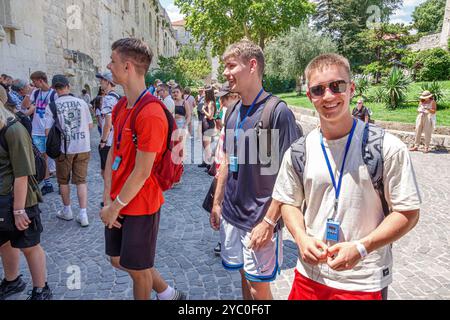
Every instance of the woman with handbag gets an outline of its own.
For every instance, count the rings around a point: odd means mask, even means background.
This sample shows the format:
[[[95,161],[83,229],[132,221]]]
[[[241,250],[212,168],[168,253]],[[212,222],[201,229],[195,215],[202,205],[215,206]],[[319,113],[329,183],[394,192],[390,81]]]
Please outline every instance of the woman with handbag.
[[[35,176],[36,171],[31,139],[25,128],[5,106],[0,101],[0,137],[5,143],[0,145],[0,250],[5,277],[0,285],[0,300],[16,293],[23,291],[26,285],[18,274],[19,264],[18,249],[25,255],[30,271],[33,284],[33,289],[29,297],[30,300],[48,300],[52,298],[52,293],[46,282],[47,273],[45,253],[40,244],[40,235],[43,229],[41,222],[38,202],[43,201]]]

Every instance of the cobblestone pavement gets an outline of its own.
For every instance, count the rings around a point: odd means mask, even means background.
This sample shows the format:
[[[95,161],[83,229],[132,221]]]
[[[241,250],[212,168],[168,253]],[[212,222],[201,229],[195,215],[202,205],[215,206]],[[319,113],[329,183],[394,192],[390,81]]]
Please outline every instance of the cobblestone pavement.
[[[157,250],[156,266],[168,283],[187,293],[189,299],[241,299],[240,273],[224,271],[219,257],[214,256],[213,248],[217,243],[219,234],[210,228],[207,213],[200,207],[211,180],[202,169],[194,165],[187,165],[182,183],[166,194],[166,203],[162,208]],[[93,149],[88,178],[89,202],[88,214],[91,222],[90,227],[82,228],[74,221],[67,222],[56,219],[55,213],[63,205],[57,193],[45,195],[45,202],[41,205],[44,228],[42,243],[47,255],[48,273],[48,282],[54,293],[54,299],[132,299],[131,281],[126,273],[112,269],[104,253],[104,228],[98,216],[103,186],[99,165],[99,157],[95,147],[99,138],[97,133],[93,131],[92,143]],[[394,281],[389,290],[389,299],[450,299],[450,293],[450,154],[442,153],[413,153],[412,157],[423,197],[422,215],[417,227],[405,237],[394,244]],[[276,299],[286,299],[289,293],[297,258],[296,245],[285,229],[284,244],[284,259],[281,274],[271,286]],[[28,284],[27,290],[31,289],[30,275],[22,256],[21,271]],[[76,190],[72,188],[72,209],[77,214],[78,203],[76,197]],[[201,155],[196,141],[195,158],[198,164]],[[23,299],[27,296],[25,292],[9,299]],[[74,280],[79,273],[81,277],[80,289]],[[0,275],[4,271],[0,265]]]

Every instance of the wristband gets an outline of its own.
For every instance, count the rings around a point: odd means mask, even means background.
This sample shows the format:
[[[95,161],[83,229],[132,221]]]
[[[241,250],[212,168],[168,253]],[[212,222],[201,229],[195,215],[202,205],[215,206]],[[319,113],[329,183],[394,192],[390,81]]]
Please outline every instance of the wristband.
[[[124,207],[128,205],[128,203],[125,203],[120,200],[119,196],[117,196],[115,200],[122,206]]]
[[[276,227],[276,223],[270,219],[266,217],[264,217],[264,221],[266,222],[274,228]]]
[[[361,258],[365,258],[368,254],[368,253],[365,247],[361,242],[357,241],[355,241],[356,247],[361,256]]]
[[[13,213],[15,216],[23,215],[26,214],[26,211],[23,209],[19,210],[14,210]]]

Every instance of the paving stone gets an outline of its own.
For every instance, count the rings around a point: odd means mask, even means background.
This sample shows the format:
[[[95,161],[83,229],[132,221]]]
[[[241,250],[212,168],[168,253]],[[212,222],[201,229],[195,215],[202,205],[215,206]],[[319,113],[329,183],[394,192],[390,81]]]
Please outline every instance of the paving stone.
[[[241,300],[241,281],[239,272],[224,271],[220,257],[214,256],[213,249],[219,239],[219,234],[210,228],[208,217],[200,206],[212,179],[194,164],[186,165],[182,184],[165,193],[166,202],[162,209],[156,256],[156,267],[169,284],[188,294],[189,298]],[[58,220],[55,215],[62,206],[61,198],[56,192],[45,196],[41,205],[43,226],[42,245],[47,255],[48,281],[53,290],[55,300],[66,299],[132,299],[132,281],[127,273],[113,268],[105,254],[104,241],[104,227],[98,216],[99,204],[102,194],[103,181],[99,173],[99,157],[96,148],[99,138],[98,133],[93,130],[92,139],[92,152],[88,175],[88,211],[90,227],[83,229],[74,221],[66,222]],[[411,155],[422,197],[421,215],[417,227],[393,245],[394,267],[394,279],[390,287],[390,299],[450,299],[450,236],[448,206],[450,199],[450,154],[444,153],[423,154],[419,152]],[[285,228],[283,235],[284,259],[281,273],[271,285],[275,299],[287,300],[291,287],[299,249]],[[70,290],[65,284],[73,274],[67,271],[69,266],[79,267],[82,290]],[[31,282],[25,260],[22,256],[20,266],[29,291]],[[78,211],[76,195],[76,189],[72,186],[71,199],[74,212]],[[200,144],[195,144],[195,159],[201,160]],[[15,300],[27,299],[26,291],[9,299]],[[51,181],[56,188],[56,179]],[[0,275],[4,271],[0,264]]]

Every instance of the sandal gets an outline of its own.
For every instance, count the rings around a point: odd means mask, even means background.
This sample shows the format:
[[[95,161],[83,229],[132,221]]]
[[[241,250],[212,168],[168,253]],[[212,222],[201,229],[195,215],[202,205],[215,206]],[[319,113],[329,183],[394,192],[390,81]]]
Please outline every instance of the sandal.
[[[412,147],[408,150],[411,151],[418,151],[418,147],[416,146]]]

